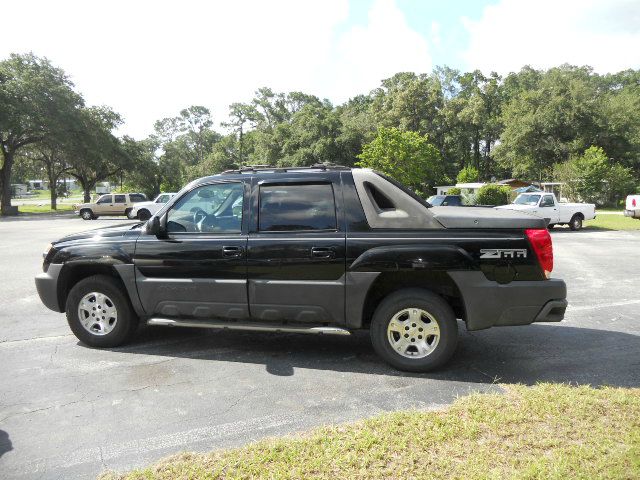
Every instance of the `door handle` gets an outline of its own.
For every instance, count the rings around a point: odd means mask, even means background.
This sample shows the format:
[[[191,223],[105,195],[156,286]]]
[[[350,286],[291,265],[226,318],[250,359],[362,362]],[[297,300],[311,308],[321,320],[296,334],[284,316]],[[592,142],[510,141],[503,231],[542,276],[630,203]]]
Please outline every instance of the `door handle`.
[[[223,257],[232,258],[238,258],[243,256],[244,254],[244,248],[237,246],[223,246],[222,251],[222,255]]]
[[[328,259],[335,258],[335,252],[334,248],[330,247],[311,247],[311,258],[321,258]]]

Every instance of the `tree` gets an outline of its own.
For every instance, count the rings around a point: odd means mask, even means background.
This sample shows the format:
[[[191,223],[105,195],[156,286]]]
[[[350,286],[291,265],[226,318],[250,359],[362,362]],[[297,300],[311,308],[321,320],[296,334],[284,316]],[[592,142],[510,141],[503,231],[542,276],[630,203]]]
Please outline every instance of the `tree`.
[[[48,138],[26,149],[25,156],[31,161],[44,169],[48,181],[50,194],[50,205],[52,210],[57,210],[57,199],[61,190],[58,185],[59,180],[73,168],[68,159],[68,147],[63,144],[60,139]]]
[[[91,192],[98,182],[114,176],[122,172],[129,160],[120,140],[115,137],[112,132],[122,121],[119,115],[107,107],[92,107],[81,110],[82,123],[81,127],[74,135],[69,148],[73,150],[69,155],[69,160],[72,167],[69,173],[76,178],[82,187],[84,194],[84,202],[89,202],[91,198]]]
[[[13,54],[8,58],[0,63],[0,146],[2,166],[0,168],[0,195],[1,211],[3,215],[10,212],[11,202],[11,173],[16,156],[23,148],[48,139],[70,136],[77,126],[77,110],[84,105],[82,97],[73,90],[73,84],[62,70],[53,66],[46,58],[39,58],[32,54],[19,55]]]
[[[619,165],[613,165],[602,148],[595,146],[591,146],[581,155],[573,155],[568,161],[555,166],[554,175],[557,180],[565,183],[565,191],[569,198],[595,203],[599,205],[604,205],[615,202],[633,190],[634,180],[630,169]]]
[[[392,177],[398,181],[423,194],[427,194],[429,188],[442,178],[443,174],[440,155],[436,147],[429,143],[426,136],[422,136],[415,132],[403,131],[396,128],[389,128],[381,127],[375,139],[368,144],[364,145],[363,152],[357,157],[361,160],[356,164],[362,167],[376,169]]]
[[[230,121],[222,123],[223,128],[224,127],[230,128],[233,133],[237,136],[238,146],[236,163],[243,164],[246,160],[246,154],[244,142],[244,137],[246,126],[256,119],[257,114],[256,108],[252,105],[237,103],[232,103],[229,108],[229,115]]]
[[[476,204],[481,205],[493,205],[493,206],[509,204],[509,197],[511,190],[508,186],[492,184],[488,184],[481,187],[477,192],[475,198]]]
[[[462,169],[457,175],[456,179],[458,183],[468,183],[477,182],[479,178],[479,172],[475,167],[471,166],[467,166]]]

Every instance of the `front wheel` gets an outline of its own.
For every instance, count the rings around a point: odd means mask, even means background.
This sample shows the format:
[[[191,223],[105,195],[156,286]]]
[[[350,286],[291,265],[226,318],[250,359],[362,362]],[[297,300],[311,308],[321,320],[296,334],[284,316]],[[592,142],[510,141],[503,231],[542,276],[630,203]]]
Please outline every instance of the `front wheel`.
[[[370,329],[370,333],[374,349],[385,361],[398,369],[413,372],[425,372],[438,368],[447,362],[455,351],[458,339],[458,328],[456,318],[450,306],[439,296],[429,291],[418,289],[408,289],[393,293],[383,300],[374,313]]]
[[[85,209],[80,212],[80,215],[83,220],[90,220],[94,218],[93,212],[89,209]]]
[[[572,231],[576,231],[582,229],[583,225],[583,219],[581,215],[577,214],[571,218],[569,225]]]
[[[143,209],[138,212],[138,219],[142,221],[146,221],[150,219],[151,217],[151,215],[149,211],[145,209]]]
[[[77,338],[87,345],[94,347],[115,347],[123,344],[130,340],[137,328],[138,320],[122,287],[115,279],[104,275],[96,275],[84,279],[79,282],[71,289],[66,302],[66,312],[68,324]]]

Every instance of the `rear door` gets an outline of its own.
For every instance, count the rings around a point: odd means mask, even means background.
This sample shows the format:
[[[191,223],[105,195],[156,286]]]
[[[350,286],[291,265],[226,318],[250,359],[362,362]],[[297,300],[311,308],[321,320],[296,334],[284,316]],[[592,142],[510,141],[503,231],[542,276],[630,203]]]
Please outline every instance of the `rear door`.
[[[279,174],[278,178],[254,182],[252,189],[252,222],[249,235],[247,264],[248,270],[248,289],[251,318],[258,321],[308,323],[324,323],[343,324],[345,320],[345,235],[342,218],[342,202],[339,176],[329,173],[324,176],[294,176],[287,178],[286,174]]]

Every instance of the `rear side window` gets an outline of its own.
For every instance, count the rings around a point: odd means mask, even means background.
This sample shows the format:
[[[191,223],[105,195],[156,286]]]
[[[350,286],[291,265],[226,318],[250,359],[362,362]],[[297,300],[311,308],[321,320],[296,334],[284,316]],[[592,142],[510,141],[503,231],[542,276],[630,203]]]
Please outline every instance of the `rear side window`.
[[[124,195],[117,195],[113,196],[115,197],[114,203],[126,203],[126,196]]]
[[[332,184],[325,183],[321,184],[267,185],[260,187],[259,231],[328,230],[335,230],[337,226],[334,194]]]

